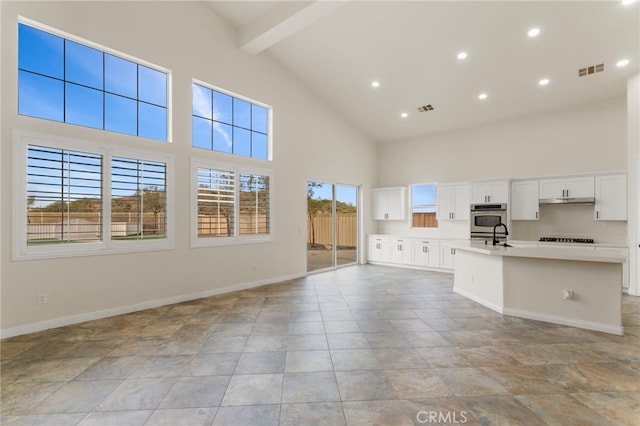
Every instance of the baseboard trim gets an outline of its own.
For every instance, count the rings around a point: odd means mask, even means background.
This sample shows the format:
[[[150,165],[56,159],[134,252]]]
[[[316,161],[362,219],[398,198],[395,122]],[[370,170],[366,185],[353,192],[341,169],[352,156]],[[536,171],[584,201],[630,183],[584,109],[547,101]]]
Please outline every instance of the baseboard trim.
[[[556,316],[515,309],[504,308],[504,314],[507,315],[528,319],[546,322],[574,327],[612,334],[620,335],[624,335],[624,327],[605,324]]]
[[[452,287],[454,292],[472,300],[492,310],[501,314],[504,314],[504,311],[502,307],[498,306],[467,292],[458,288]]]
[[[147,301],[131,305],[75,315],[16,327],[0,330],[0,339],[12,337],[42,331],[49,329],[115,316],[182,302],[248,289],[284,281],[305,277],[307,273],[300,273],[243,283],[235,284],[209,290],[166,298]]]

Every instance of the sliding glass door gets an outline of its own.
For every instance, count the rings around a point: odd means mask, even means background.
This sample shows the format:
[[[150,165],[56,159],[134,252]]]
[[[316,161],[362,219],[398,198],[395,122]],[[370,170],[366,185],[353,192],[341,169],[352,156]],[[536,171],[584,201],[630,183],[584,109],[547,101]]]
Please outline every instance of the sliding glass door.
[[[357,263],[358,255],[358,190],[357,186],[335,184],[313,181],[307,181],[307,221],[308,225],[307,252],[307,268],[309,272],[327,269],[345,265]]]

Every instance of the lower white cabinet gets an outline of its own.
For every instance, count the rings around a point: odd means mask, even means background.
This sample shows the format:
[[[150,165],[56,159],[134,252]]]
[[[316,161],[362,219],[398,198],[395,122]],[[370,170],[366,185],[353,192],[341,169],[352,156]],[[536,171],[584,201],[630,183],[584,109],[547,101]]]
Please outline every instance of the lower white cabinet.
[[[368,260],[375,262],[389,262],[391,258],[390,259],[389,246],[389,238],[383,237],[371,237],[371,235],[368,239]]]
[[[440,244],[438,240],[421,240],[413,240],[413,264],[417,266],[436,268],[440,268]]]
[[[390,255],[392,263],[410,265],[412,261],[411,240],[409,239],[390,239]]]
[[[455,253],[456,249],[450,246],[446,245],[441,245],[440,250],[440,267],[443,269],[448,269],[453,270],[455,266]]]

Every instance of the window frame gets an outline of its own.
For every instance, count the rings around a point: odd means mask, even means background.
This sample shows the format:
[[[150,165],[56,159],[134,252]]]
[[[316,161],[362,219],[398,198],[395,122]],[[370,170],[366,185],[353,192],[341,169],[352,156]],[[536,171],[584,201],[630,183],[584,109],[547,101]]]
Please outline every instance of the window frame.
[[[84,128],[121,135],[128,137],[133,137],[158,142],[169,143],[173,143],[173,126],[172,119],[173,115],[172,86],[172,72],[167,68],[119,51],[74,35],[39,22],[19,15],[16,26],[16,34],[18,34],[19,24],[23,24],[85,46],[102,52],[134,63],[137,65],[152,69],[166,74],[167,78],[166,88],[167,94],[166,103],[166,113],[167,117],[166,124],[166,140],[155,139],[137,135],[132,135],[111,130],[104,128],[105,124],[104,111],[103,112],[103,128],[90,127],[84,125],[38,117],[27,115],[19,115],[22,117],[50,121],[67,125],[78,126]],[[18,87],[18,81],[19,69],[16,65],[16,87]],[[101,92],[105,98],[109,92],[104,91],[104,84]],[[16,104],[16,112],[18,107],[17,103],[19,98],[19,93],[17,93]],[[137,119],[137,128],[139,128],[139,116]],[[143,102],[138,98],[135,103]],[[18,45],[15,47],[19,49],[19,40],[17,40]],[[103,97],[103,105],[106,102]],[[67,80],[60,80],[64,83]],[[63,86],[65,92],[67,88]]]
[[[264,103],[255,100],[230,91],[194,78],[191,83],[192,83],[191,87],[195,84],[214,91],[263,108],[267,109],[267,131],[266,135],[267,139],[267,158],[262,158],[216,150],[212,148],[210,149],[199,147],[193,145],[193,123],[191,126],[192,134],[191,147],[192,149],[203,150],[210,152],[214,152],[223,155],[229,155],[235,158],[247,158],[259,161],[273,161],[273,107]],[[193,121],[193,89],[191,90],[192,96],[191,100],[192,110],[191,117]],[[232,127],[238,127],[231,124],[227,124]]]
[[[223,162],[192,156],[191,161],[190,209],[191,221],[191,248],[213,247],[239,245],[269,243],[274,242],[274,216],[274,173],[272,169],[259,168],[233,163]],[[232,236],[202,237],[198,235],[198,168],[212,169],[222,171],[229,171],[234,173],[234,231]],[[249,174],[269,177],[269,192],[268,196],[269,212],[269,233],[265,235],[240,235],[240,174]]]
[[[174,205],[175,189],[174,179],[175,163],[173,155],[144,150],[126,148],[89,141],[19,130],[15,130],[13,148],[13,191],[12,196],[13,210],[12,214],[13,222],[13,245],[12,256],[13,260],[24,260],[69,257],[167,250],[173,249],[175,245],[174,225],[175,211]],[[28,147],[32,145],[98,154],[102,157],[102,241],[71,244],[57,244],[27,245],[27,211],[28,207],[27,194],[28,189],[27,178],[27,162]],[[157,239],[115,240],[111,238],[111,157],[121,157],[166,163],[166,237]]]

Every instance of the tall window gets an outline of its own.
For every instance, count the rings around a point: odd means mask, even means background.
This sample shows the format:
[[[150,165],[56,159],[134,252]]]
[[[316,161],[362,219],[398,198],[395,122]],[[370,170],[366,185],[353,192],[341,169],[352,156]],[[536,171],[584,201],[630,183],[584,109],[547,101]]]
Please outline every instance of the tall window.
[[[96,143],[17,131],[14,146],[14,258],[20,259],[148,250],[172,248],[173,243],[170,175],[174,161],[171,156],[143,151],[124,151],[113,147],[108,149]]]
[[[27,156],[27,223],[26,240],[28,245],[76,243],[102,240],[102,156],[98,154],[33,145],[29,145]]]
[[[166,237],[166,163],[119,157],[112,157],[111,168],[111,207],[112,239],[138,239],[161,238]]]
[[[193,82],[192,143],[194,147],[240,155],[264,160],[269,159],[269,108],[203,86]]]
[[[192,199],[194,219],[193,224],[192,245],[196,247],[223,244],[234,244],[257,241],[271,241],[271,187],[272,179],[271,172],[260,170],[244,170],[231,165],[215,164],[204,160],[194,159],[192,165],[194,175]]]
[[[168,89],[168,74],[160,70],[84,44],[20,22],[18,40],[18,114],[164,141],[168,141]]]
[[[438,223],[436,217],[436,209],[437,205],[436,190],[437,192],[436,184],[431,183],[429,184],[415,184],[411,186],[412,223],[412,227],[437,227]]]

